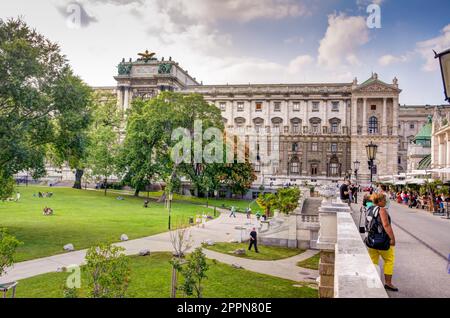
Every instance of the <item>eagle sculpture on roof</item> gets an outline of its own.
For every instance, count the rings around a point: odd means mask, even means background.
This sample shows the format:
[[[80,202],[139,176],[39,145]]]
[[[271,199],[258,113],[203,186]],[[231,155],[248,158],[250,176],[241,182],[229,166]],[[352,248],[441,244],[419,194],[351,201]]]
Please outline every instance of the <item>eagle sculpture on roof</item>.
[[[155,59],[153,58],[156,53],[151,53],[147,50],[143,53],[138,53],[139,57],[140,56],[142,57],[138,60],[144,60],[142,61],[148,62],[150,60]]]

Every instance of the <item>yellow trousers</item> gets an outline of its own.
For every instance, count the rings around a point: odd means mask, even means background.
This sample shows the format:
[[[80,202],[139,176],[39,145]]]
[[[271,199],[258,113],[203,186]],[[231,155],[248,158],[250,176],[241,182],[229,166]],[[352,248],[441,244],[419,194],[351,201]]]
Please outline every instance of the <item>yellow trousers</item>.
[[[387,275],[393,275],[394,268],[395,254],[395,247],[391,246],[389,250],[385,251],[377,250],[369,248],[368,247],[368,252],[371,259],[374,264],[377,265],[379,264],[379,260],[380,256],[383,259],[384,263],[384,274]]]

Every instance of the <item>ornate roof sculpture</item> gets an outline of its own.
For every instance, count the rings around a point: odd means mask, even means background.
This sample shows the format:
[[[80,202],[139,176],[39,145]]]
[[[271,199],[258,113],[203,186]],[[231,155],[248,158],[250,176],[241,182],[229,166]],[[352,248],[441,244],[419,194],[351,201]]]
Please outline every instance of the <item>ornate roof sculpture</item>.
[[[151,60],[158,60],[155,58],[154,57],[156,53],[151,53],[147,50],[143,53],[138,53],[139,57],[140,56],[142,57],[137,60],[140,61],[144,61],[146,63]]]
[[[372,76],[367,80],[361,84],[355,87],[353,91],[355,92],[372,93],[386,92],[395,93],[400,93],[401,91],[398,87],[398,82],[397,78],[394,78],[392,84],[388,84],[380,80],[377,73],[372,73]],[[356,82],[358,81],[354,81],[354,86]]]

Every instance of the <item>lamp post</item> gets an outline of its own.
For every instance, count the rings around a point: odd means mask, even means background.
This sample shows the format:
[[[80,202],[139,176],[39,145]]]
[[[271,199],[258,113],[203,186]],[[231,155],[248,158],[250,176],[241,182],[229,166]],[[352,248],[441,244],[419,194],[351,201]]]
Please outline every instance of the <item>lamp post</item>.
[[[356,184],[358,184],[358,171],[360,166],[360,162],[358,160],[354,162],[353,163],[354,167],[355,179]]]
[[[435,56],[435,58],[439,58],[440,65],[441,69],[441,73],[443,81],[444,87],[445,100],[449,102],[450,102],[450,49],[447,50],[440,53],[436,53],[434,50]]]
[[[366,146],[366,149],[369,162],[368,162],[370,170],[370,182],[372,186],[373,179],[373,175],[374,161],[376,157],[377,151],[378,146],[374,144],[372,143],[374,142],[370,142],[370,144]]]
[[[168,222],[168,229],[171,230],[171,204],[173,197],[172,191],[171,193],[170,191],[168,198],[168,209],[169,213]]]

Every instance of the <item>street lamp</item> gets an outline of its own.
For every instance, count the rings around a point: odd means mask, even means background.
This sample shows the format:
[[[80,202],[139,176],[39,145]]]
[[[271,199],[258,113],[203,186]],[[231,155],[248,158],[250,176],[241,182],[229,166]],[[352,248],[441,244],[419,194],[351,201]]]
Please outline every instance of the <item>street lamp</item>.
[[[367,155],[369,160],[370,176],[371,176],[370,179],[371,185],[373,181],[373,175],[374,161],[376,157],[378,146],[374,144],[372,143],[374,142],[370,142],[370,144],[366,146]]]
[[[168,198],[168,209],[169,213],[168,224],[168,229],[171,230],[171,204],[173,197],[172,191],[171,193],[170,191]]]
[[[355,179],[357,185],[358,183],[358,171],[360,166],[360,162],[358,160],[354,162],[353,163],[354,167]]]
[[[435,58],[439,58],[441,70],[442,79],[443,79],[444,88],[445,100],[449,102],[450,102],[450,49],[446,50],[446,51],[439,53],[434,52],[435,54]]]

